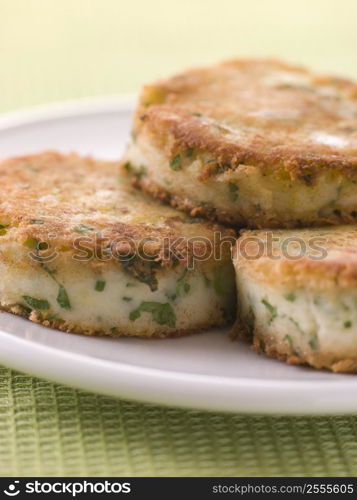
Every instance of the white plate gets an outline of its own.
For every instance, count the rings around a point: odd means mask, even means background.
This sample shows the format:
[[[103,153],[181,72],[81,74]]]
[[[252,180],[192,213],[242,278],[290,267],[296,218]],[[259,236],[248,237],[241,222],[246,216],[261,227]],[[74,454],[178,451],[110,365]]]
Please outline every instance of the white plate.
[[[357,377],[314,371],[307,368],[290,366],[254,353],[245,344],[229,341],[226,330],[216,330],[184,338],[161,340],[115,339],[91,338],[68,334],[46,328],[4,312],[0,317],[0,362],[31,374],[92,391],[144,401],[214,410],[263,413],[315,414],[357,412]],[[128,136],[133,100],[127,97],[115,97],[55,105],[45,108],[13,113],[0,117],[0,157],[30,153],[52,148],[65,152],[74,151],[108,159],[117,159],[123,150]]]

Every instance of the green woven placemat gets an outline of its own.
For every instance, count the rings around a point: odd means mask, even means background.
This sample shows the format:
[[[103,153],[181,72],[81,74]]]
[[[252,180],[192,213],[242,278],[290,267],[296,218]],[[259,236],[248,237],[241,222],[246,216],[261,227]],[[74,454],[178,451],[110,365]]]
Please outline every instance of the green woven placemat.
[[[91,394],[33,378],[5,369],[0,369],[0,470],[2,475],[62,475],[66,476],[85,475],[97,476],[114,475],[186,476],[263,475],[357,475],[357,419],[347,417],[325,418],[290,418],[255,416],[226,415],[149,406]]]
[[[135,91],[144,82],[184,67],[239,55],[274,55],[309,64],[320,70],[335,70],[343,74],[357,76],[355,60],[357,3],[353,0],[320,1],[302,0],[292,3],[285,0],[249,0],[205,0],[173,2],[166,0],[139,1],[99,0],[0,0],[0,112],[35,104],[93,95]],[[356,418],[295,418],[225,415],[149,406],[86,393],[0,368],[0,475],[9,475],[357,475],[357,459]]]

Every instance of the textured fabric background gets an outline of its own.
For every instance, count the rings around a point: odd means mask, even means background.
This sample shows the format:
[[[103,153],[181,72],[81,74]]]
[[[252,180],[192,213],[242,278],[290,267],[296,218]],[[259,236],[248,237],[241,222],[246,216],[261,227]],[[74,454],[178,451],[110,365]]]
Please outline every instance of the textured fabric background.
[[[0,0],[0,111],[48,102],[99,94],[110,94],[137,90],[143,82],[188,66],[241,55],[269,55],[287,58],[293,62],[310,64],[318,69],[357,77],[357,32],[356,27],[357,3],[353,0],[301,0],[297,2],[282,0],[182,0],[175,2],[167,0],[142,0]],[[82,392],[0,368],[0,475],[353,475],[357,475],[357,417],[294,418],[209,414],[201,412],[163,408],[127,402]]]

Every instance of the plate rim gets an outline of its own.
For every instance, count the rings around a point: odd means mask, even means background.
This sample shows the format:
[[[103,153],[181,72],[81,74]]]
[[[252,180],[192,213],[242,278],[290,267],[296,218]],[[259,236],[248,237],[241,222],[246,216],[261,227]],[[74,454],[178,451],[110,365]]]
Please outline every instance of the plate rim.
[[[309,381],[263,379],[256,377],[248,379],[242,377],[231,378],[224,376],[168,371],[96,358],[37,343],[25,338],[20,338],[0,329],[0,359],[1,363],[32,375],[88,391],[154,404],[200,409],[200,410],[282,415],[330,415],[357,412],[357,400],[354,405],[352,397],[342,397],[345,391],[357,387],[354,379]],[[83,117],[103,113],[133,112],[135,106],[136,94],[118,94],[107,96],[87,97],[25,108],[0,114],[0,132],[6,130],[47,121],[79,116]],[[124,377],[124,382],[115,387],[111,384],[102,386],[113,377],[113,372]],[[277,401],[279,405],[255,403],[265,397],[267,392],[270,400]],[[35,363],[29,353],[28,347],[33,352],[45,363]],[[72,362],[69,369],[61,371],[61,367],[69,358]],[[100,367],[100,377],[87,368],[93,368],[93,364]],[[332,408],[330,401],[335,397],[341,406]],[[317,407],[313,404],[316,394],[322,395]],[[289,392],[293,392],[294,400],[292,405],[292,398],[281,398]],[[214,386],[215,400],[209,398],[210,390]],[[255,399],[251,397],[250,391],[256,392]],[[238,402],[233,398],[240,398]]]
[[[62,101],[55,101],[48,103],[22,108],[0,113],[0,132],[6,129],[15,128],[33,123],[37,123],[49,120],[54,120],[74,117],[75,116],[86,116],[98,113],[116,113],[119,111],[133,111],[136,104],[137,94],[133,93],[125,93],[121,94],[102,95],[91,97],[85,97],[77,99],[70,99]]]

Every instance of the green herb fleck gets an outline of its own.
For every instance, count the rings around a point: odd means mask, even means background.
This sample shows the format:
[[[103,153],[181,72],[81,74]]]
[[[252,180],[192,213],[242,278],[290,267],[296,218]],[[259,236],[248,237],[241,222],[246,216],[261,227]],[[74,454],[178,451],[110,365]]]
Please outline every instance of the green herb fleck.
[[[318,348],[317,340],[315,338],[311,338],[308,343],[311,348],[311,349],[315,350],[319,349]]]
[[[95,284],[95,290],[99,292],[102,292],[104,289],[106,285],[106,281],[99,279],[98,279]]]
[[[129,319],[132,321],[134,321],[140,317],[141,315],[141,313],[139,309],[138,309],[131,311],[129,315]]]
[[[182,275],[177,281],[176,288],[176,296],[181,297],[185,296],[186,295],[190,292],[191,286],[187,281],[185,277],[187,273],[187,269],[186,268]]]
[[[234,202],[238,200],[238,186],[232,182],[229,182],[229,186],[230,200]]]
[[[126,285],[126,287],[135,287],[136,285],[134,283],[128,282]]]
[[[302,334],[303,332],[303,331],[299,324],[294,318],[290,317],[288,317],[288,318],[295,326]]]
[[[0,236],[1,236],[5,235],[7,231],[6,226],[0,224]]]
[[[139,179],[147,174],[147,168],[144,166],[142,164],[139,168],[135,169],[135,174]]]
[[[352,324],[352,322],[348,320],[349,321],[345,321],[344,324],[344,328],[351,328]]]
[[[176,156],[172,158],[170,162],[170,166],[172,170],[176,171],[181,169],[181,157],[180,155],[176,155]]]
[[[31,224],[35,224],[40,225],[44,224],[44,220],[32,219],[29,221]]]
[[[138,308],[130,312],[129,319],[133,322],[141,316],[141,312],[147,312],[152,314],[152,317],[155,322],[161,325],[166,325],[172,328],[174,328],[176,324],[176,316],[174,311],[172,307],[169,303],[149,302],[142,302]]]
[[[83,224],[80,224],[74,227],[74,231],[76,231],[78,233],[82,234],[88,231],[93,231],[94,229],[94,227]]]
[[[267,299],[262,299],[261,301],[263,305],[267,308],[271,315],[272,320],[273,319],[277,317],[277,308],[270,304]]]
[[[285,335],[283,340],[287,341],[292,349],[294,348],[292,337],[289,335]]]
[[[57,269],[51,269],[46,266],[43,266],[43,269],[57,282],[53,275],[55,275],[57,273]]]
[[[148,285],[151,291],[156,291],[158,287],[158,282],[155,273],[157,268],[160,267],[160,263],[155,261],[143,260],[135,256],[127,256],[123,257],[119,256],[118,258],[126,272],[130,273],[134,278]]]
[[[57,297],[57,301],[60,306],[65,309],[70,310],[71,308],[71,306],[68,295],[63,285],[60,285]]]
[[[32,249],[37,249],[39,242],[39,241],[40,240],[30,237],[25,240],[24,245],[25,246]]]
[[[286,295],[285,294],[285,299],[291,302],[294,302],[296,299],[296,297],[294,293],[290,293]]]
[[[133,169],[132,168],[131,164],[128,162],[126,162],[123,166],[123,167],[128,173],[132,172]]]
[[[254,326],[255,318],[255,313],[253,308],[250,304],[247,316],[247,323],[252,327]]]
[[[121,300],[128,302],[132,301],[132,298],[130,297],[125,296],[121,298],[123,299]]]
[[[188,148],[185,153],[185,156],[188,157],[192,157],[194,149],[193,151],[193,148]]]
[[[44,299],[40,299],[34,298],[26,295],[22,297],[26,302],[32,309],[46,310],[50,309],[50,305],[48,301]]]

